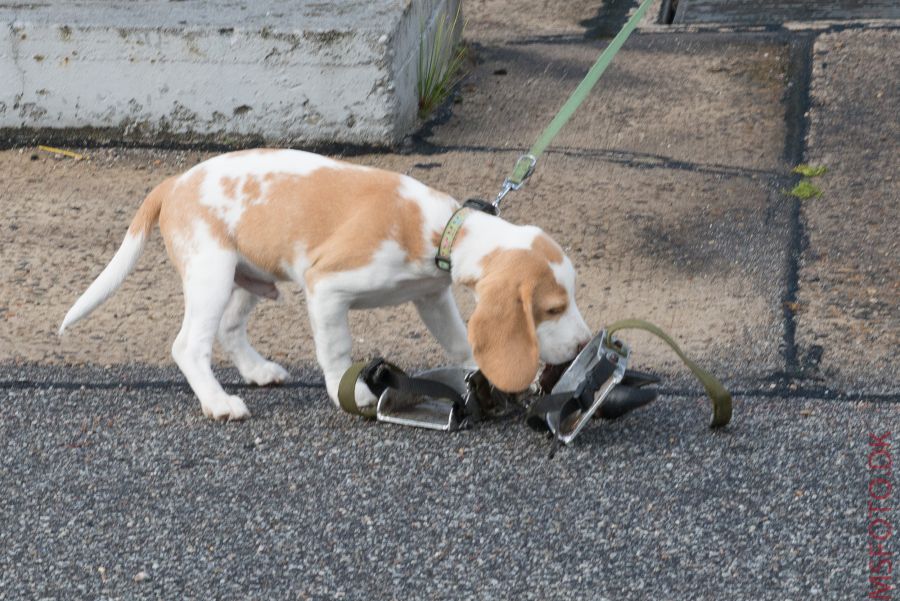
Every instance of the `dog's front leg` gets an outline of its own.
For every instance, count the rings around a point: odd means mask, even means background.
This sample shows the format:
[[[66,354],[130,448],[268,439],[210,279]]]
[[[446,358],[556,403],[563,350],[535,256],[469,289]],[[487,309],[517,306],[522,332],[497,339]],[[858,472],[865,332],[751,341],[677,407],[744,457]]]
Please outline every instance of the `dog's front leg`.
[[[332,401],[339,407],[338,390],[341,378],[346,370],[351,366],[352,341],[348,321],[349,303],[335,299],[337,295],[321,293],[317,294],[307,293],[307,305],[314,337],[317,360],[324,373],[327,391]],[[364,384],[358,381],[355,393],[357,406],[361,408],[376,404],[377,398]]]
[[[468,366],[475,366],[471,349],[468,343],[466,329],[452,294],[451,288],[447,287],[443,291],[418,298],[414,303],[423,321],[442,347],[451,363]]]

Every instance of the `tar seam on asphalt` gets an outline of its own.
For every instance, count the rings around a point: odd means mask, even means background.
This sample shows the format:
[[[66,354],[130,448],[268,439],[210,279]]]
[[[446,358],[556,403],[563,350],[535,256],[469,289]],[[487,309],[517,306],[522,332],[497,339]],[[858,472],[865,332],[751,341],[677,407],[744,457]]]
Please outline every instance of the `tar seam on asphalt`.
[[[900,393],[889,393],[877,394],[849,392],[830,388],[811,386],[799,386],[795,389],[787,391],[781,386],[769,387],[756,388],[732,389],[732,395],[744,398],[755,398],[778,399],[788,396],[792,399],[799,399],[844,402],[852,402],[865,401],[880,404],[900,404]],[[37,381],[26,379],[0,381],[0,390],[145,390],[167,390],[181,392],[191,392],[188,384],[181,380],[146,380],[103,382],[77,381]],[[705,394],[702,389],[687,387],[659,387],[660,395],[681,397],[694,396],[701,396]],[[282,384],[278,388],[289,389],[324,389],[326,385],[322,382],[295,381]],[[258,390],[257,386],[244,383],[227,383],[228,389],[241,390]]]
[[[794,84],[788,87],[785,100],[785,145],[782,158],[787,165],[794,166],[802,163],[806,153],[806,142],[809,126],[810,91],[815,34],[799,34],[790,41],[789,80]],[[783,330],[784,381],[802,379],[807,372],[799,359],[796,338],[796,306],[799,288],[799,267],[806,237],[802,219],[802,211],[800,199],[784,194],[785,198],[790,204],[789,245],[787,254],[786,279],[782,302]],[[785,183],[791,187],[798,181],[799,175],[794,175]]]
[[[832,23],[804,31],[787,29],[781,24],[742,25],[703,25],[695,24],[656,28],[650,32],[636,32],[635,37],[642,35],[652,36],[663,35],[706,35],[717,36],[732,35],[775,34],[785,39],[789,37],[807,33],[816,35],[861,30],[895,31],[900,30],[900,25],[890,22],[880,23],[874,22]],[[582,44],[586,41],[604,41],[604,38],[591,38],[584,35],[570,34],[552,34],[534,36],[510,41],[506,43],[511,46],[550,45],[567,45]]]
[[[714,163],[706,163],[686,161],[658,154],[616,149],[596,149],[558,146],[546,150],[544,154],[581,158],[592,158],[637,169],[657,169],[678,170],[701,174],[729,177],[753,178],[757,177],[776,178],[783,178],[785,174],[762,169],[744,168]],[[454,152],[491,153],[507,152],[513,154],[527,152],[528,148],[512,146],[498,147],[486,145],[442,145],[433,147],[427,155],[437,155]]]
[[[47,390],[51,389],[70,390],[114,390],[118,389],[141,390],[163,389],[168,390],[190,392],[191,390],[187,382],[183,380],[147,380],[104,382],[74,381],[37,381],[25,379],[20,380],[0,381],[0,390]],[[293,389],[325,389],[325,382],[312,382],[297,381],[282,383],[278,388]],[[242,390],[258,390],[260,387],[253,384],[241,383],[225,383],[229,389]]]

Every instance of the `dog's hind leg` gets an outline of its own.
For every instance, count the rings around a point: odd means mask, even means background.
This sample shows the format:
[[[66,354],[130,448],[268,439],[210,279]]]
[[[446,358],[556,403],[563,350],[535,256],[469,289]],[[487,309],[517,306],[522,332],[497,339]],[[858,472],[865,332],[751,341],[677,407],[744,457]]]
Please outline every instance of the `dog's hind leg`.
[[[216,379],[211,368],[212,345],[232,292],[237,257],[234,251],[212,244],[190,256],[183,269],[183,285],[185,300],[185,314],[183,324],[172,348],[173,357],[199,399],[204,415],[219,420],[237,420],[249,417],[249,411],[241,398],[226,393]]]
[[[247,336],[247,324],[250,315],[259,300],[258,296],[242,287],[235,285],[218,328],[218,339],[224,350],[228,353],[244,380],[249,383],[261,386],[283,383],[290,375],[283,367],[262,357],[251,345]]]

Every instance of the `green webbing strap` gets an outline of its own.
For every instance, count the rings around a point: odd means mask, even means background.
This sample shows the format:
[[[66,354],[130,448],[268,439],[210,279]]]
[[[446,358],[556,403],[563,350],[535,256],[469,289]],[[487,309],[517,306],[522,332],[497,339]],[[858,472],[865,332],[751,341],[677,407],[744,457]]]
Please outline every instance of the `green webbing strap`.
[[[366,366],[368,362],[360,362],[352,364],[344,373],[339,384],[338,393],[339,404],[344,411],[348,413],[369,418],[375,417],[376,413],[376,406],[367,407],[362,409],[357,406],[355,399],[355,389],[358,378],[360,374]]]
[[[435,263],[438,268],[444,271],[450,272],[452,267],[451,262],[451,255],[453,244],[466,218],[473,210],[464,206],[456,211],[451,217],[444,229],[439,244],[437,256],[435,258]]]
[[[627,329],[639,329],[653,334],[665,342],[682,360],[695,376],[703,385],[712,402],[713,412],[711,427],[716,428],[728,424],[732,415],[732,399],[730,394],[718,380],[708,372],[701,368],[686,356],[672,338],[655,325],[646,321],[638,319],[626,319],[618,321],[607,327],[607,345],[612,348],[612,334],[617,331]]]
[[[403,370],[379,357],[367,362],[354,363],[342,375],[338,389],[338,403],[345,412],[369,418],[377,417],[377,404],[360,408],[355,398],[355,388],[360,378],[378,396],[387,389],[391,389],[402,395],[417,397],[430,397],[449,400],[462,411],[465,402],[461,394],[453,387],[439,381],[408,376]]]
[[[519,159],[508,181],[514,184],[521,184],[530,174],[535,162],[583,102],[613,59],[635,28],[648,9],[653,0],[644,0],[635,13],[602,53],[593,66],[531,148],[529,152],[530,158],[526,155]]]

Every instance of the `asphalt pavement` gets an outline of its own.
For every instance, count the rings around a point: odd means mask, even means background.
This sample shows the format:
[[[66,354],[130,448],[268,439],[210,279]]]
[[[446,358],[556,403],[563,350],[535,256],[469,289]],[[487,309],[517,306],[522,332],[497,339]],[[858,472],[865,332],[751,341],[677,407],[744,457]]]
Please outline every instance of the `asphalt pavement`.
[[[865,587],[866,512],[869,438],[897,416],[898,398],[852,399],[787,398],[783,393],[740,390],[733,424],[723,432],[708,430],[709,408],[701,393],[669,390],[661,400],[616,422],[596,422],[573,444],[549,458],[550,444],[514,416],[451,435],[369,422],[332,410],[315,369],[297,371],[292,386],[258,391],[237,383],[237,374],[227,369],[222,377],[245,397],[254,415],[250,421],[223,425],[205,420],[176,370],[133,367],[71,369],[28,366],[3,369],[2,468],[5,482],[0,514],[3,532],[1,599],[308,599],[837,599],[862,598]]]

